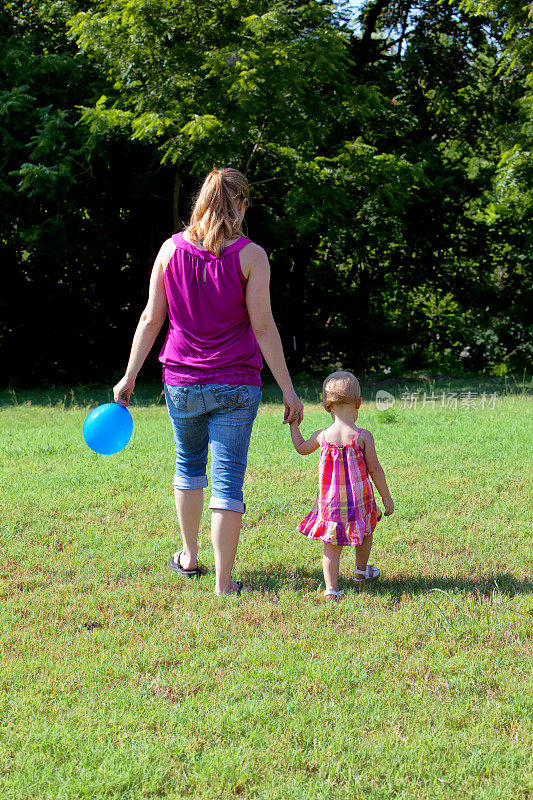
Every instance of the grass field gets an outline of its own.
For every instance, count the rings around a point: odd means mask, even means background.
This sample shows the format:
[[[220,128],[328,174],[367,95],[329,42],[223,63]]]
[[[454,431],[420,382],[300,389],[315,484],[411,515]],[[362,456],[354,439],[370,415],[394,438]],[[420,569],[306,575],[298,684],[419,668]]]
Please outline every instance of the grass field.
[[[526,799],[532,797],[532,689],[533,613],[531,573],[531,458],[533,402],[522,387],[500,387],[491,404],[492,384],[470,386],[477,394],[452,408],[399,396],[418,387],[386,386],[397,398],[394,408],[379,412],[371,401],[364,404],[358,421],[373,432],[396,506],[395,514],[378,525],[372,559],[382,570],[382,581],[358,593],[350,584],[354,553],[346,550],[341,563],[346,598],[338,606],[322,602],[321,548],[294,531],[315,500],[318,453],[302,458],[293,449],[273,391],[267,389],[254,430],[244,493],[248,506],[234,574],[255,587],[250,597],[214,598],[213,563],[206,509],[201,532],[200,560],[210,571],[200,582],[182,581],[166,567],[179,542],[171,492],[173,446],[169,421],[158,388],[139,389],[134,407],[134,439],[120,455],[104,457],[91,453],[81,439],[81,424],[92,403],[110,399],[95,390],[6,393],[0,396],[1,522],[1,634],[0,795],[4,800],[79,798],[255,798],[263,800],[386,798]],[[311,403],[306,408],[304,435],[328,423],[323,410]],[[435,396],[466,386],[429,386]]]

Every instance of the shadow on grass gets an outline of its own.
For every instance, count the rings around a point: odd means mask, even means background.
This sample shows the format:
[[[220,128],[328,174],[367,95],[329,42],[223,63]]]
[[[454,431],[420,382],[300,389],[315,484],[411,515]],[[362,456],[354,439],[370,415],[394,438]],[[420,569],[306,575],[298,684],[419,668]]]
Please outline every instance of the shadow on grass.
[[[391,578],[383,577],[376,585],[374,590],[378,593],[389,593],[400,596],[404,594],[410,594],[414,595],[423,594],[435,589],[451,592],[455,590],[468,594],[485,597],[491,597],[494,592],[512,597],[518,594],[527,594],[533,592],[533,580],[519,579],[509,573],[497,573],[490,576],[477,578],[451,577],[402,576]]]
[[[509,573],[496,573],[492,575],[478,578],[451,577],[435,577],[416,575],[400,575],[389,578],[382,574],[379,580],[365,585],[364,591],[374,594],[389,594],[398,599],[405,595],[419,595],[428,593],[434,589],[452,592],[457,591],[479,597],[491,597],[494,592],[510,597],[520,594],[533,593],[533,580],[517,578]],[[293,570],[283,569],[275,569],[270,572],[256,570],[246,572],[246,579],[255,587],[270,591],[278,591],[284,588],[312,591],[319,587],[323,587],[323,575],[321,569],[310,571],[298,568]],[[355,589],[354,582],[342,577],[338,581],[341,589]]]

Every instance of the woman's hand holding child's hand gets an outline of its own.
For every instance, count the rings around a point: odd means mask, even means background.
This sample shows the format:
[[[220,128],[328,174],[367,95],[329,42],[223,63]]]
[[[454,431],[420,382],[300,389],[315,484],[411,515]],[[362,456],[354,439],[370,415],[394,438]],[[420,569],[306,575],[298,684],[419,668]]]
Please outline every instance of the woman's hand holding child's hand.
[[[293,388],[283,391],[283,402],[285,407],[283,424],[291,423],[295,421],[300,424],[303,419],[303,404]]]

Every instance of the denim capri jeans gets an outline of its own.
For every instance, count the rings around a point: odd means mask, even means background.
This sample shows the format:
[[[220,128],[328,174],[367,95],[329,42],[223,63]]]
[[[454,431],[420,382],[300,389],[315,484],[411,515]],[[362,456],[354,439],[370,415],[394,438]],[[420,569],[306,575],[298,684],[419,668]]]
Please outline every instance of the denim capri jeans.
[[[178,489],[195,489],[208,487],[206,471],[209,444],[211,451],[211,496],[209,508],[228,510],[244,513],[243,484],[252,429],[261,397],[261,388],[255,385],[196,385],[184,387],[164,384],[166,402],[173,428],[176,452],[174,487]]]

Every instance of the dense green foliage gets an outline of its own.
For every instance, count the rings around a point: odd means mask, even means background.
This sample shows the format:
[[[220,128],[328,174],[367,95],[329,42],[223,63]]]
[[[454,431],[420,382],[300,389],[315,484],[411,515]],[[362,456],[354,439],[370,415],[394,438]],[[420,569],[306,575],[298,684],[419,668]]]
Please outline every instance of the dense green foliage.
[[[248,231],[272,256],[274,309],[293,369],[321,370],[339,362],[356,370],[398,372],[419,368],[454,370],[480,368],[500,373],[525,365],[531,353],[527,311],[531,298],[532,137],[531,20],[522,2],[418,2],[374,0],[366,3],[355,26],[346,7],[317,1],[211,0],[10,0],[0,9],[2,176],[0,180],[1,247],[7,278],[0,308],[4,322],[0,343],[11,364],[4,380],[115,377],[124,364],[131,334],[144,301],[149,266],[161,242],[185,220],[200,178],[214,163],[244,170],[253,186]]]

